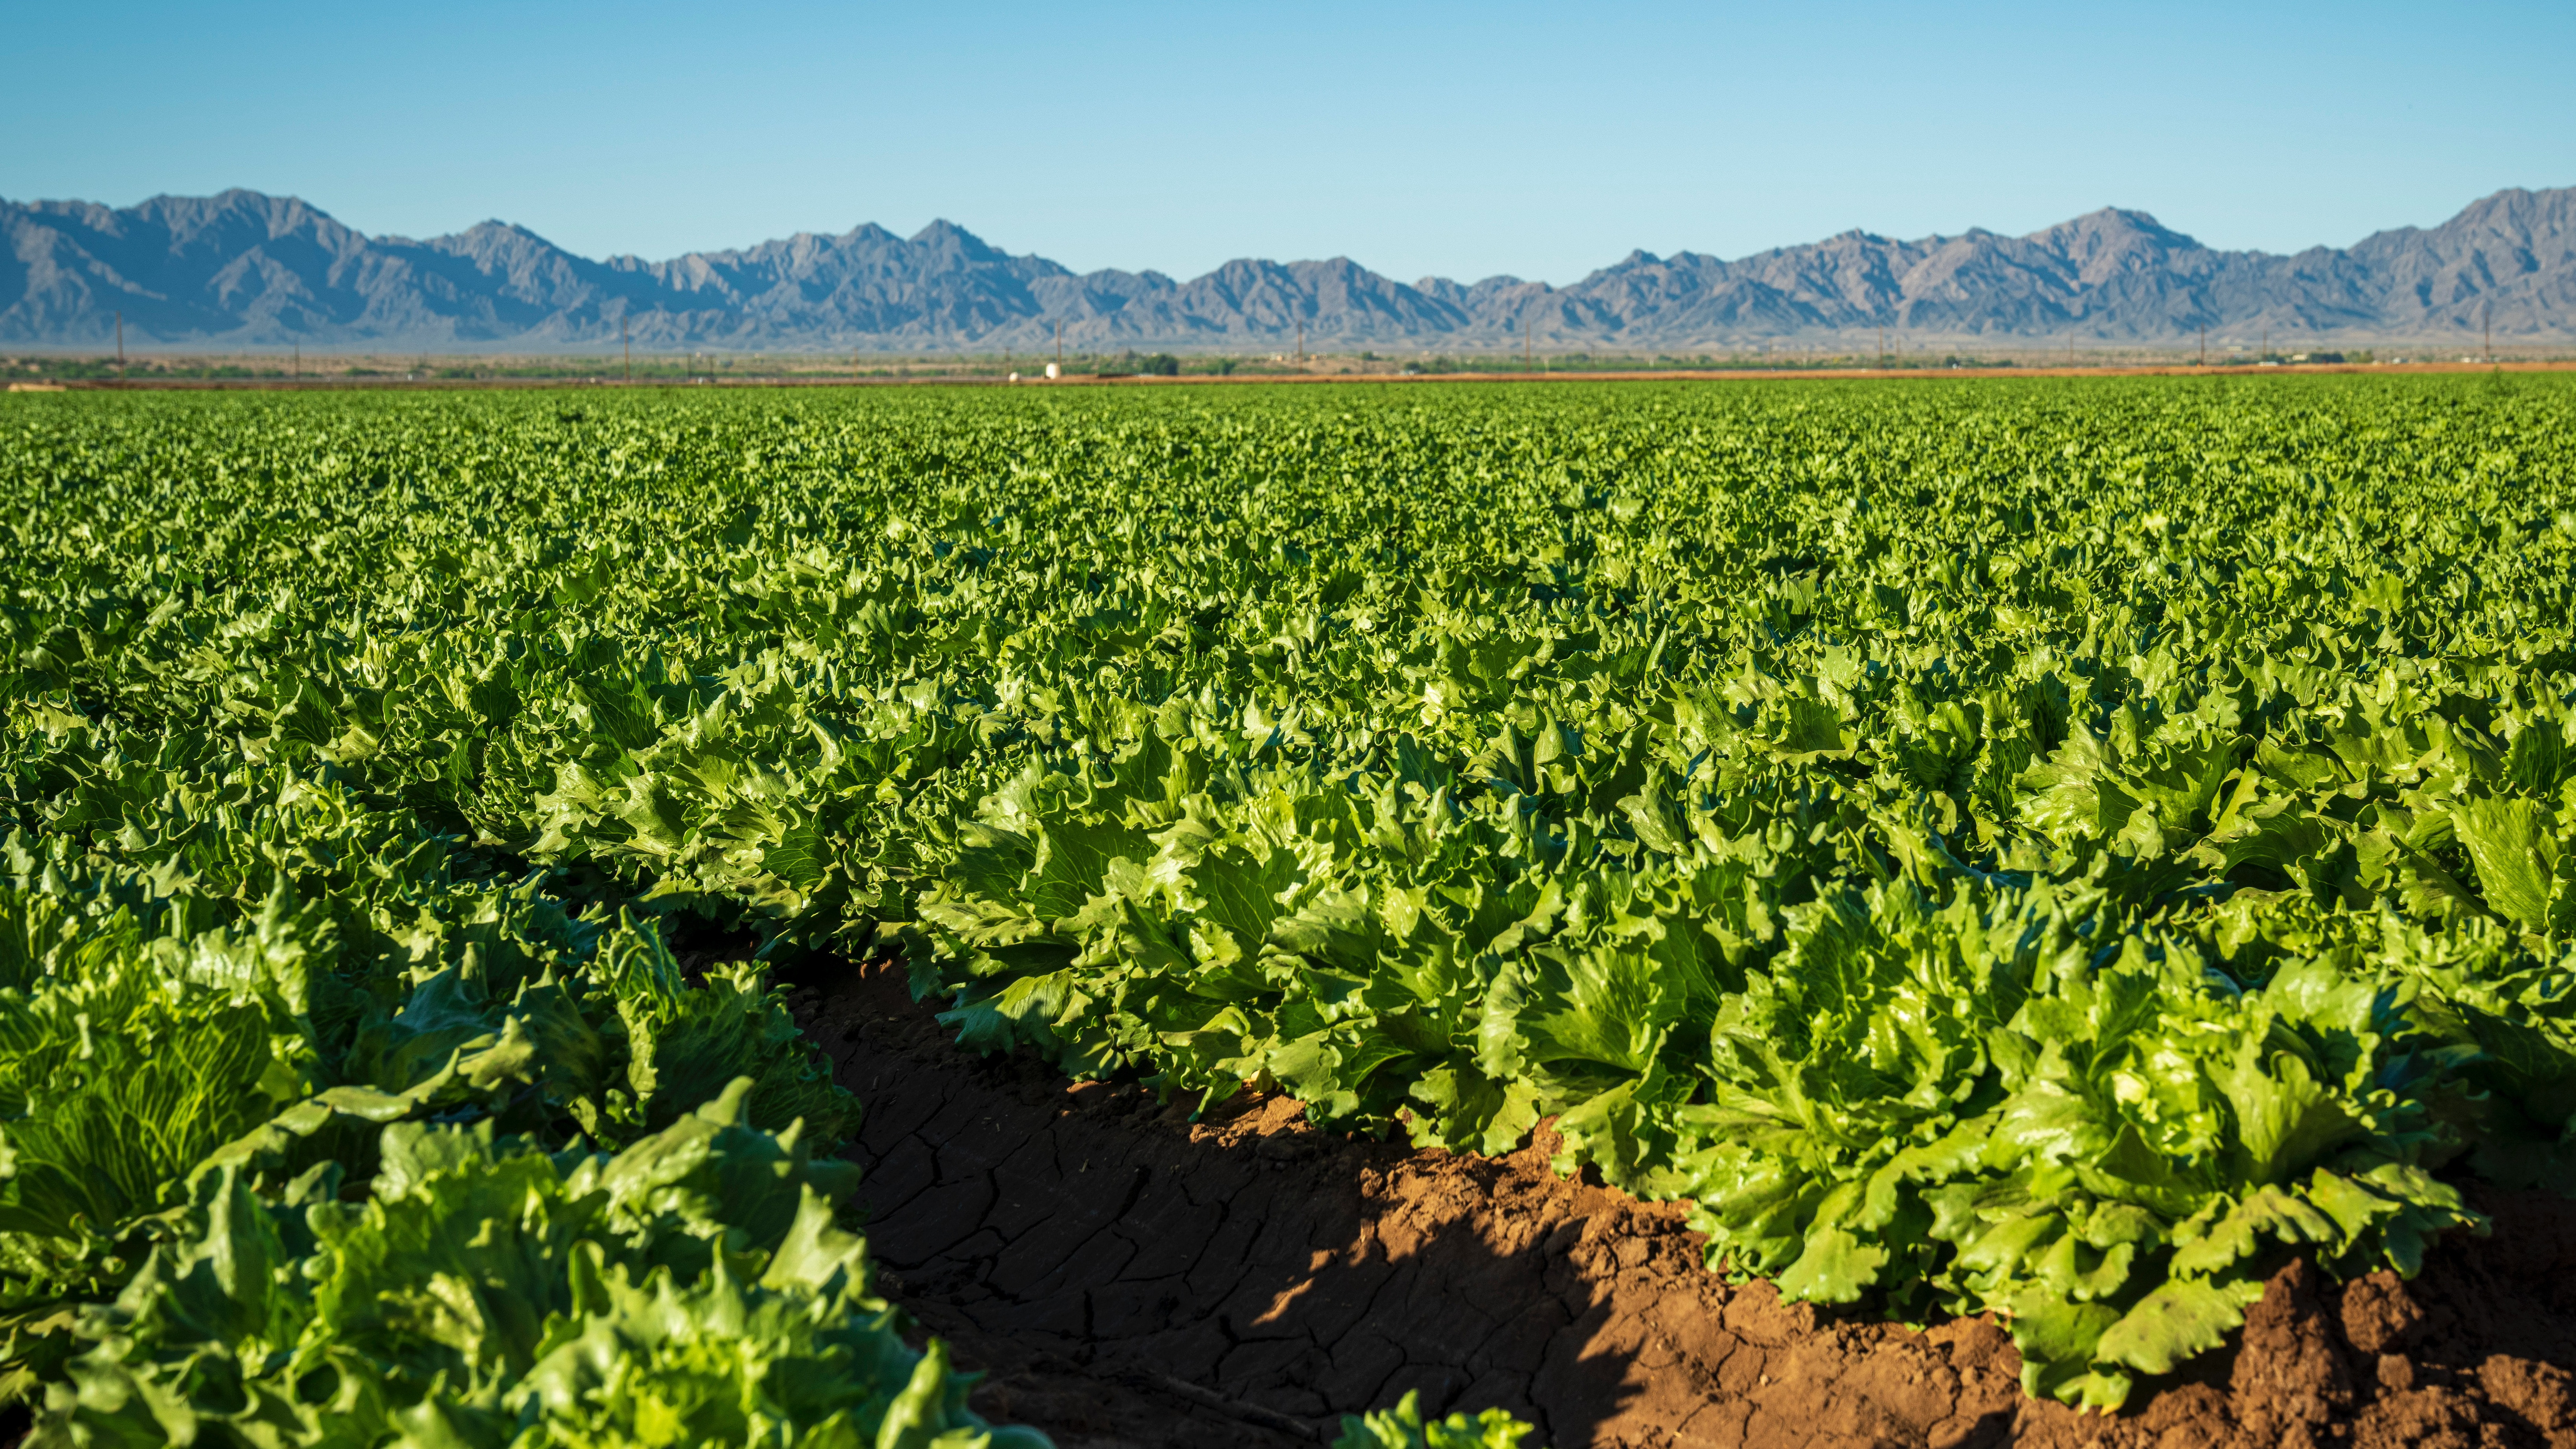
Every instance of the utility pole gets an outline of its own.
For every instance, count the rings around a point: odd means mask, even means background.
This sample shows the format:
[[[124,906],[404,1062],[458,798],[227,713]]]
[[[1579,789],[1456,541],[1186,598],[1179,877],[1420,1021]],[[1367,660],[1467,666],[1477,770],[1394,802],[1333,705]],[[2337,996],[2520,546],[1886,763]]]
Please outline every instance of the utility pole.
[[[621,313],[621,339],[624,355],[624,382],[631,385],[632,377],[632,365],[631,334],[627,318]]]
[[[1524,372],[1532,370],[1531,349],[1531,321],[1525,317],[1524,328]]]
[[[1060,369],[1063,358],[1063,326],[1061,318],[1055,320],[1055,359]]]
[[[300,343],[292,344],[291,353],[291,377],[300,378]]]
[[[1301,368],[1305,365],[1306,357],[1304,342],[1304,324],[1301,317],[1297,323],[1296,361]]]
[[[2207,365],[2207,330],[2205,322],[2200,328],[2199,364],[2204,369]]]
[[[2482,302],[2482,325],[2484,332],[2484,347],[2487,361],[2491,367],[2494,363],[2491,317],[2492,305],[2490,300]]]
[[[115,312],[115,328],[118,366],[120,377],[124,374],[126,363],[125,353],[122,338],[121,308]]]
[[[1886,329],[1881,327],[1878,334],[1879,348],[1878,367],[1882,372],[1888,370],[1889,363],[1886,339]]]

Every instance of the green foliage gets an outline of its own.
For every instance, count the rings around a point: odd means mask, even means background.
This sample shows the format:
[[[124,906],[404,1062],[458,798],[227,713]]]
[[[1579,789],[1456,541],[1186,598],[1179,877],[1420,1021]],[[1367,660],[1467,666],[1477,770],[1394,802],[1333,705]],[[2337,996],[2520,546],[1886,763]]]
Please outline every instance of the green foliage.
[[[59,897],[29,888],[23,879],[0,884],[0,919],[16,927],[14,984],[0,989],[0,1258],[0,1314],[13,1340],[56,1326],[62,1301],[113,1291],[122,1254],[154,1231],[154,1217],[181,1204],[184,1177],[216,1149],[316,1091],[321,1063],[309,1026],[297,1011],[309,988],[297,920],[276,900],[241,932],[215,927],[193,936],[147,937],[130,911],[86,924],[62,918]],[[25,947],[48,935],[40,973]]]
[[[786,1009],[747,966],[685,984],[657,934],[624,916],[601,924],[574,918],[536,892],[536,882],[458,881],[424,869],[420,851],[377,864],[402,884],[377,883],[416,914],[382,913],[379,940],[337,930],[328,900],[295,906],[296,874],[280,874],[255,910],[185,882],[67,856],[39,860],[13,838],[15,871],[0,888],[0,1052],[0,1324],[12,1373],[58,1370],[77,1303],[111,1296],[172,1226],[195,1181],[223,1169],[270,1193],[326,1161],[360,1178],[373,1171],[378,1126],[408,1120],[478,1120],[559,1144],[580,1135],[615,1146],[667,1125],[746,1070],[759,1078],[748,1107],[759,1124],[780,1129],[800,1119],[828,1141],[847,1135],[856,1110],[797,1046]]]
[[[1675,1167],[1637,1169],[1640,1187],[1691,1199],[1713,1263],[1776,1277],[1784,1295],[1830,1302],[1924,1294],[1948,1311],[1994,1310],[2010,1318],[2030,1391],[2109,1406],[2125,1399],[2133,1373],[2162,1373],[2221,1340],[2287,1247],[2349,1274],[2389,1265],[2411,1274],[2439,1232],[2481,1223],[2419,1164],[2440,1139],[2425,1102],[2409,1093],[2408,1027],[2393,997],[2313,959],[2283,967],[2261,989],[2243,990],[2186,942],[2150,929],[2124,935],[2112,960],[2083,932],[2106,923],[2096,891],[2060,888],[1964,890],[1939,910],[1908,882],[1791,909],[1788,949],[1727,1005],[1695,1104],[1639,1115]]]
[[[1500,1409],[1488,1409],[1473,1417],[1457,1411],[1442,1419],[1425,1422],[1418,1407],[1419,1390],[1409,1390],[1394,1408],[1345,1417],[1333,1449],[1522,1449],[1521,1442],[1534,1429]]]
[[[380,1169],[363,1204],[339,1199],[335,1163],[302,1177],[278,1200],[263,1199],[231,1165],[199,1178],[175,1228],[113,1304],[85,1309],[75,1332],[89,1347],[49,1389],[31,1444],[46,1446],[217,1441],[294,1445],[611,1445],[1042,1446],[1028,1431],[993,1430],[963,1408],[970,1379],[948,1371],[943,1348],[919,1355],[902,1344],[889,1306],[868,1291],[862,1241],[836,1227],[834,1205],[855,1186],[855,1168],[811,1158],[796,1128],[774,1135],[748,1126],[745,1078],[696,1112],[616,1156],[495,1141],[488,1121],[471,1128],[407,1123],[385,1128]]]
[[[325,1160],[366,1181],[386,1123],[464,1117],[548,1146],[643,1141],[743,1074],[756,1123],[831,1136],[849,1120],[755,975],[681,970],[660,924],[687,915],[749,934],[765,960],[897,946],[965,1044],[1142,1078],[1195,1104],[1280,1086],[1329,1123],[1462,1150],[1506,1151],[1555,1114],[1567,1156],[1642,1195],[1690,1198],[1720,1266],[1815,1300],[2009,1315],[2036,1391],[2103,1406],[2219,1341],[2279,1258],[2411,1271],[2433,1235],[2475,1229],[2457,1175],[2576,1188],[2576,495],[2564,384],[2275,378],[1812,388],[1043,393],[658,400],[27,398],[0,459],[0,742],[16,888],[0,938],[0,1012],[36,1053],[73,1050],[73,992],[188,980],[112,1007],[141,1021],[270,1021],[201,1059],[235,1081],[164,1146],[99,1149],[119,1196],[0,1233],[26,1314],[113,1289],[220,1171],[271,1199]],[[102,1124],[146,1109],[142,1072],[65,1088]],[[43,1163],[117,1130],[3,1123]]]

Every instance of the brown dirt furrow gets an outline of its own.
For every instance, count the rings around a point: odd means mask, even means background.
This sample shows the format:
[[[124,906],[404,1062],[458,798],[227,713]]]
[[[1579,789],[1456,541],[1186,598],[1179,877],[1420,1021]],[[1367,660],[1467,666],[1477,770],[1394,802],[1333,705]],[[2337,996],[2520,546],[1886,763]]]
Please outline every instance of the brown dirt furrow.
[[[870,1248],[892,1297],[990,1377],[978,1393],[984,1413],[1045,1428],[1066,1448],[1314,1444],[1341,1414],[1386,1405],[1413,1388],[1430,1409],[1504,1407],[1532,1420],[1556,1449],[1584,1446],[2249,1446],[2576,1446],[2576,1210],[2554,1198],[2487,1194],[2493,1239],[2444,1245],[2414,1282],[2383,1274],[2337,1286],[2297,1263],[2273,1278],[2236,1348],[2200,1361],[2186,1380],[2153,1386],[2111,1419],[2024,1400],[2010,1338],[1982,1318],[1913,1329],[1781,1302],[1766,1282],[1734,1288],[1704,1270],[1680,1211],[1552,1175],[1544,1143],[1492,1160],[1324,1136],[1282,1097],[1239,1102],[1199,1124],[1132,1088],[1067,1084],[1040,1063],[964,1054],[908,996],[899,970],[877,963],[797,993],[800,1015],[868,1111],[859,1145]]]

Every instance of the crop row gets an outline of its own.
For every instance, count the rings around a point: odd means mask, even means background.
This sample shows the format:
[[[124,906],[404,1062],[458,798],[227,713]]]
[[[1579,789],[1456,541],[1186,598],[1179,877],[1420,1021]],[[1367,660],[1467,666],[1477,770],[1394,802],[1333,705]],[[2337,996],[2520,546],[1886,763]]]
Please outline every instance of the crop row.
[[[749,930],[767,961],[897,948],[971,1049],[1032,1051],[1208,1105],[1250,1085],[1292,1092],[1321,1120],[1418,1144],[1502,1151],[1554,1116],[1569,1169],[1688,1201],[1716,1268],[1906,1315],[1994,1311],[2009,1319],[2032,1392],[2104,1407],[2219,1342],[2292,1252],[2340,1271],[2411,1270],[2437,1235],[2481,1229],[2461,1176],[2570,1187],[2576,1010],[2576,502],[2568,393],[2548,381],[619,400],[43,400],[7,419],[14,1168],[1,1192],[17,1372],[47,1384],[59,1420],[272,1400],[203,1384],[224,1337],[163,1327],[189,1247],[255,1215],[309,1276],[346,1216],[429,1200],[406,1162],[475,1175],[552,1172],[566,1225],[555,1315],[515,1337],[456,1329],[468,1367],[390,1356],[509,1431],[622,1404],[628,1415],[702,1413],[802,1372],[723,1365],[676,1327],[616,1351],[700,1387],[648,1409],[535,1366],[625,1309],[607,1285],[780,1294],[777,1312],[845,1324],[878,1314],[874,1347],[759,1341],[874,1368],[783,1424],[895,1422],[979,1433],[936,1356],[905,1359],[851,1252],[844,1279],[781,1267],[840,1249],[709,1189],[683,1228],[633,1227],[604,1183],[716,1140],[802,1173],[827,1204],[850,1107],[753,968],[682,972],[664,924]],[[310,1406],[365,1377],[322,1370],[305,1343],[362,1342],[316,1295],[226,1385],[283,1373],[277,1405]],[[227,1023],[183,1064],[158,1044],[191,1010]]]

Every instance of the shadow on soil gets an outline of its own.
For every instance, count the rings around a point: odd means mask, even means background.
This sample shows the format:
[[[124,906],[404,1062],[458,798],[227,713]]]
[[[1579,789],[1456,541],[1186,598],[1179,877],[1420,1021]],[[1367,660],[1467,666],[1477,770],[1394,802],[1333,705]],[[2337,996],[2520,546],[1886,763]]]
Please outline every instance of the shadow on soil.
[[[869,1169],[859,1200],[890,1294],[993,1378],[979,1401],[992,1415],[1046,1427],[1064,1446],[1311,1443],[1330,1434],[1340,1415],[1388,1405],[1416,1389],[1426,1410],[1506,1408],[1538,1425],[1545,1444],[1742,1442],[1771,1416],[1809,1431],[1837,1418],[1865,1439],[1896,1426],[1873,1405],[1790,1401],[1796,1377],[1827,1387],[1802,1360],[1843,1333],[1761,1284],[1735,1290],[1704,1271],[1678,1211],[1553,1176],[1544,1143],[1492,1161],[1331,1137],[1308,1128],[1293,1101],[1251,1098],[1196,1124],[1133,1088],[1068,1085],[1040,1063],[963,1054],[905,992],[899,970],[875,964],[797,991],[801,1017],[868,1111],[853,1157]],[[2008,1341],[1985,1323],[1961,1323],[1885,1360],[1916,1387],[1904,1438],[1964,1443],[2001,1434],[2018,1406]]]
[[[1334,1138],[1308,1128],[1292,1101],[1238,1101],[1198,1124],[1133,1088],[1068,1084],[1039,1062],[965,1054],[908,994],[898,967],[818,962],[787,981],[804,1025],[867,1110],[852,1156],[868,1170],[859,1201],[886,1292],[989,1377],[976,1402],[992,1418],[1041,1426],[1065,1448],[1311,1444],[1330,1437],[1339,1418],[1419,1390],[1425,1410],[1507,1408],[1540,1427],[1530,1446],[2424,1444],[2575,1445],[2576,1209],[2552,1197],[2484,1193],[2493,1239],[2444,1245],[2412,1283],[2383,1274],[2336,1286],[2300,1262],[2275,1275],[2236,1346],[2140,1393],[2110,1420],[2023,1399],[2009,1337],[1986,1320],[1957,1320],[1922,1332],[1781,1303],[1768,1283],[1733,1287],[1703,1270],[1680,1210],[1553,1176],[1546,1141],[1496,1160]]]

